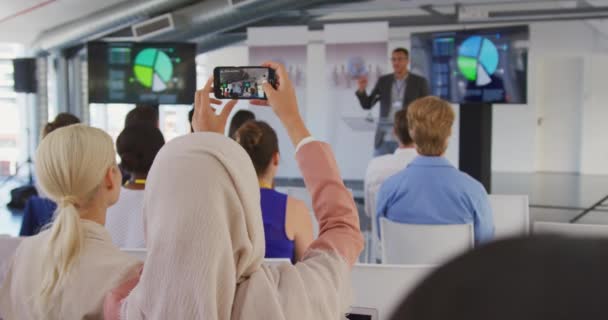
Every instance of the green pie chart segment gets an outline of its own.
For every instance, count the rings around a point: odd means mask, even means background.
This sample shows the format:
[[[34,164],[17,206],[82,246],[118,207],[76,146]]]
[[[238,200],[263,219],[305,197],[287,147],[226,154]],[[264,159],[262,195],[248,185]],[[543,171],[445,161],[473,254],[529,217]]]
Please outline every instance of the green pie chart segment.
[[[173,63],[167,54],[160,50],[152,48],[148,48],[139,52],[136,57],[135,60],[134,72],[136,80],[143,86],[150,89],[155,92],[165,91],[168,87],[167,83],[170,82],[173,75]]]
[[[153,71],[154,70],[150,67],[142,66],[137,64],[134,68],[135,75],[137,79],[143,86],[148,88],[152,87]]]
[[[464,56],[459,56],[457,60],[458,66],[461,72],[467,80],[471,81],[475,81],[477,78],[477,60],[478,59]]]

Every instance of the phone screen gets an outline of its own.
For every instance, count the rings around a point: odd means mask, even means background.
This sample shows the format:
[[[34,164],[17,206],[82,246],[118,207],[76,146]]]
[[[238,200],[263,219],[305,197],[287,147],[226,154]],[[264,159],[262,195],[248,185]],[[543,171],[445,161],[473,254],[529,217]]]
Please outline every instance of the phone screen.
[[[214,88],[216,98],[221,99],[267,99],[263,89],[262,84],[267,81],[273,84],[273,73],[270,68],[262,67],[219,67],[214,70],[215,81]]]

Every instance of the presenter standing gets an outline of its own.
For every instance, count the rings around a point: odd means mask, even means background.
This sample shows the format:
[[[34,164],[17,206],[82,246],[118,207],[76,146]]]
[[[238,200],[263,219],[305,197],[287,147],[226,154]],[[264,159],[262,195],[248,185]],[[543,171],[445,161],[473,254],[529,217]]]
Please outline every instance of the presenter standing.
[[[366,92],[368,81],[366,76],[359,78],[358,83],[359,89],[355,92],[363,109],[367,110],[372,108],[380,100],[380,117],[375,137],[375,147],[374,156],[378,156],[392,153],[398,148],[398,143],[392,133],[392,129],[394,117],[398,110],[406,109],[409,104],[417,99],[429,95],[429,89],[427,80],[420,76],[410,73],[408,69],[409,59],[409,53],[407,49],[403,48],[398,48],[393,50],[391,59],[394,72],[380,77],[370,95]]]

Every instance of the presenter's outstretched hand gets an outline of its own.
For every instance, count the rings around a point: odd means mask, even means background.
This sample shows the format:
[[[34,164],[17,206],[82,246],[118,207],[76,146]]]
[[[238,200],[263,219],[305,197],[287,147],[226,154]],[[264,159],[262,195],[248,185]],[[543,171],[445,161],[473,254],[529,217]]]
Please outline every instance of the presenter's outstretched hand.
[[[219,115],[216,114],[215,109],[210,105],[222,106],[222,101],[209,97],[213,92],[213,77],[208,79],[208,80],[204,88],[199,90],[195,94],[195,111],[193,116],[192,125],[195,132],[214,132],[224,134],[228,117],[236,104],[238,100],[231,100],[225,104]]]
[[[367,76],[362,76],[358,79],[358,83],[359,91],[361,92],[365,92],[367,88],[368,82]]]
[[[301,140],[311,135],[310,134],[303,121],[299,112],[297,100],[294,87],[283,65],[273,62],[267,62],[261,65],[275,70],[276,79],[276,88],[267,82],[263,84],[263,88],[268,100],[254,100],[250,103],[260,106],[271,106],[274,112],[281,121],[288,132],[294,146],[297,146]]]

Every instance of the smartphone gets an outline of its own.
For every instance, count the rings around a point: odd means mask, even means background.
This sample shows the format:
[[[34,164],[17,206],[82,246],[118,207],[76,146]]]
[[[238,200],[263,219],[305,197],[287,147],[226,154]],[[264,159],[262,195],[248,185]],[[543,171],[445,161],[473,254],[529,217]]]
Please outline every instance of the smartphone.
[[[266,100],[267,96],[263,90],[262,83],[267,82],[274,86],[276,82],[275,77],[275,73],[273,69],[267,67],[251,66],[246,66],[242,67],[216,67],[214,70],[214,94],[217,99],[255,99]]]
[[[351,308],[350,312],[345,315],[345,319],[352,320],[378,320],[379,318],[377,309],[370,308],[356,307],[351,307]]]

